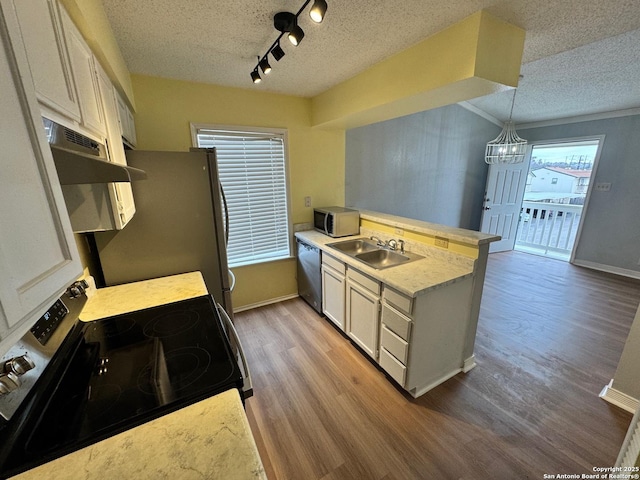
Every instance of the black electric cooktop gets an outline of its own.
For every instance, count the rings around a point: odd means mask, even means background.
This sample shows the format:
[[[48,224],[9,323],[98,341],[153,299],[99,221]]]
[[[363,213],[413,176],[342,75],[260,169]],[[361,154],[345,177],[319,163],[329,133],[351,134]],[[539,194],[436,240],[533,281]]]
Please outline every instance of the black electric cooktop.
[[[83,333],[58,376],[61,379],[36,422],[20,435],[11,463],[33,466],[78,449],[145,422],[231,388],[242,388],[242,375],[237,364],[211,297],[203,296],[182,301],[90,322],[84,326]],[[36,414],[31,414],[28,423],[32,423]]]

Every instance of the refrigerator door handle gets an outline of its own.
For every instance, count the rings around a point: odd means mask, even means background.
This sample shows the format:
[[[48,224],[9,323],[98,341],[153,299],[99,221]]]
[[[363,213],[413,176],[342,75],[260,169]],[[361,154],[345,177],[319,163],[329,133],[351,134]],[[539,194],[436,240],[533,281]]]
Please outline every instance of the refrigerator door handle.
[[[229,341],[236,347],[238,356],[239,356],[242,363],[241,368],[243,370],[244,384],[243,388],[244,398],[248,398],[253,395],[253,391],[252,382],[245,353],[241,343],[236,329],[228,314],[222,306],[218,303],[218,309],[224,323],[229,336],[234,338]]]
[[[228,291],[233,292],[234,288],[235,288],[236,280],[235,274],[230,270],[232,269],[228,269],[228,273],[231,278],[231,284]]]
[[[229,233],[229,221],[228,206],[224,189],[221,182],[219,180],[219,185],[222,199],[224,208],[225,223],[224,228],[225,226],[225,247],[228,247]]]

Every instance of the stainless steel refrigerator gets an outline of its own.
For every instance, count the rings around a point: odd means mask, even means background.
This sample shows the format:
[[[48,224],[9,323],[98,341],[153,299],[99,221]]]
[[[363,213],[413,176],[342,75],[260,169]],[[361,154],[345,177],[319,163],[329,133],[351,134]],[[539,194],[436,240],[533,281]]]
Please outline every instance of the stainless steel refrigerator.
[[[121,231],[95,233],[95,241],[105,282],[109,286],[193,271],[201,271],[208,290],[228,313],[232,313],[229,275],[226,251],[224,208],[218,174],[215,150],[195,150],[187,152],[127,151],[128,165],[147,171],[147,180],[131,183],[137,211],[132,219]]]

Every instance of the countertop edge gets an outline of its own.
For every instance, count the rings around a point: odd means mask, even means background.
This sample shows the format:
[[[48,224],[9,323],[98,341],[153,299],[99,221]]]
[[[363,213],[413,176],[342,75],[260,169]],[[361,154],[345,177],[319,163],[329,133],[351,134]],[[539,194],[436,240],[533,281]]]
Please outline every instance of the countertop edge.
[[[342,262],[400,292],[411,297],[417,297],[436,289],[461,281],[474,275],[473,269],[468,269],[461,267],[455,267],[447,266],[447,272],[449,277],[437,283],[432,283],[418,289],[410,289],[395,277],[401,276],[401,272],[407,272],[407,269],[413,268],[414,269],[422,264],[419,262],[428,262],[434,260],[427,258],[415,261],[405,265],[400,265],[382,270],[378,270],[368,266],[352,257],[332,248],[327,246],[328,243],[350,240],[351,239],[362,238],[362,235],[356,235],[338,238],[332,238],[314,230],[295,232],[295,237],[300,239],[323,251]]]

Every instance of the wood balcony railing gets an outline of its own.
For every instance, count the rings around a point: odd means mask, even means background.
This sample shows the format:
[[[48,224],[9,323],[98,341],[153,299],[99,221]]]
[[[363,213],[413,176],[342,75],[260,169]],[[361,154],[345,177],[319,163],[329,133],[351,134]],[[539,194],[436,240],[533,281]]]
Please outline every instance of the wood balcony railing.
[[[561,204],[523,201],[520,217],[520,223],[514,248],[540,254],[557,256],[561,258],[568,259],[573,248],[583,209],[582,205]]]

